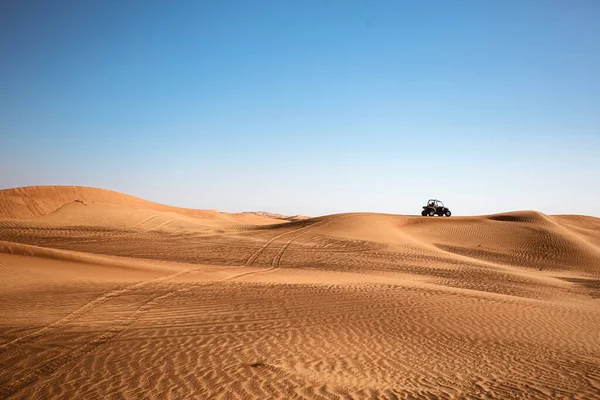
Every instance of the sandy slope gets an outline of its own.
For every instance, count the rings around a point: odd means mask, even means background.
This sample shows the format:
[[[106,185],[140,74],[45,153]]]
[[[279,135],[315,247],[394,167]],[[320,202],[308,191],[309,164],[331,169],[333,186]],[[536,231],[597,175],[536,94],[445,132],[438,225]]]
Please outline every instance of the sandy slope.
[[[258,214],[227,214],[173,208],[98,189],[62,188],[31,188],[0,193],[0,398],[225,398],[254,399],[277,398],[499,398],[600,398],[600,219],[582,216],[550,216],[532,211],[474,217],[430,218],[364,213],[334,215],[290,222]]]
[[[228,218],[231,214],[220,213],[214,210],[200,210],[175,207],[159,204],[121,193],[103,189],[78,186],[34,186],[0,190],[0,218],[18,218],[22,219],[43,216],[51,213],[70,203],[91,204],[98,202],[141,207],[148,210],[166,212],[172,212],[187,216],[202,218]],[[248,213],[232,214],[237,221],[253,224],[275,223],[279,220],[302,219],[306,217],[298,216],[287,216],[263,212],[261,213]]]

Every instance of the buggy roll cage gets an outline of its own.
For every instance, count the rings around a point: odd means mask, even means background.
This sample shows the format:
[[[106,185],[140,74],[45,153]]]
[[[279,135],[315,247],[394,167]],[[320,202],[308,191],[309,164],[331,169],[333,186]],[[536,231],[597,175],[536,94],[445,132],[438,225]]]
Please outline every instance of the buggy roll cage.
[[[429,199],[427,203],[427,205],[431,205],[432,203],[436,206],[439,206],[444,207],[443,203],[439,200],[435,199]]]

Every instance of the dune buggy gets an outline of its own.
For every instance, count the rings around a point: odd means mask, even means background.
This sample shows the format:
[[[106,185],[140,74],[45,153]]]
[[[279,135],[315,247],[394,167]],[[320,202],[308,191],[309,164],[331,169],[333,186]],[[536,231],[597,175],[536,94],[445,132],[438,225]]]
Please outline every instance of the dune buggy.
[[[452,215],[450,210],[446,207],[444,205],[440,200],[435,199],[431,199],[427,201],[427,205],[422,207],[423,209],[421,215],[424,216],[434,216],[436,215],[449,217]]]

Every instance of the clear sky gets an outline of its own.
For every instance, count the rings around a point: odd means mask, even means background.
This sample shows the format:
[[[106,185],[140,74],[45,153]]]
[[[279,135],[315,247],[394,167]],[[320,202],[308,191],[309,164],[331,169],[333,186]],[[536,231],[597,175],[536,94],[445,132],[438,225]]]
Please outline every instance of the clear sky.
[[[181,1],[56,1],[0,0],[0,188],[34,185],[83,185],[112,189],[170,205],[228,211],[264,210],[289,214],[317,215],[350,211],[417,213],[428,198],[442,199],[457,216],[533,208],[546,213],[576,213],[600,216],[600,2],[596,0],[390,1],[365,0]]]

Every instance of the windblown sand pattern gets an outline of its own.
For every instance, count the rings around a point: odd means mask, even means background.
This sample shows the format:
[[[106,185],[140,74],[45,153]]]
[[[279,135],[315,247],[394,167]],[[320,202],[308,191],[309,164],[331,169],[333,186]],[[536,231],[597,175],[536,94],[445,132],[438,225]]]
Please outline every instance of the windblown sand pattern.
[[[551,216],[531,211],[473,217],[434,218],[362,213],[333,215],[307,219],[262,213],[233,214],[168,207],[115,192],[81,187],[33,187],[0,191],[0,399],[82,398],[233,399],[600,399],[600,218],[581,216]]]

